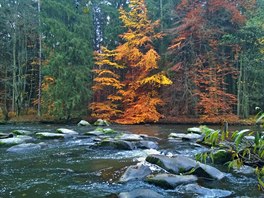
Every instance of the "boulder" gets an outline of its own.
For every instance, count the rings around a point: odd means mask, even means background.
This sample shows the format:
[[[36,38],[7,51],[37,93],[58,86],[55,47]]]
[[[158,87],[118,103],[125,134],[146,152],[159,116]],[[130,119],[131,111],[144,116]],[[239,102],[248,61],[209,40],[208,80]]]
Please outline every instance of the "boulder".
[[[171,158],[163,155],[157,155],[153,154],[155,155],[149,155],[146,159],[147,162],[157,165],[171,173],[176,174],[183,173],[187,172],[191,170],[197,166],[197,162],[194,160],[184,156],[181,156],[179,155]]]
[[[192,175],[183,175],[165,174],[160,174],[156,175],[151,175],[147,177],[146,181],[149,183],[154,184],[163,188],[168,189],[173,189],[177,186],[183,184],[189,184],[197,181],[198,179],[196,176]]]
[[[22,130],[18,129],[19,130],[13,130],[12,133],[18,135],[30,135],[34,134],[34,132],[26,130]]]
[[[79,126],[91,126],[91,125],[88,121],[84,120],[82,120],[76,125]]]
[[[191,192],[195,194],[197,194],[203,197],[218,197],[216,198],[224,197],[228,197],[232,195],[233,193],[230,191],[218,189],[211,189],[203,187],[197,184],[189,184],[184,187],[184,188],[187,192]]]
[[[139,141],[144,139],[139,135],[135,134],[122,134],[118,139],[125,141]]]
[[[44,132],[40,132],[35,134],[37,138],[42,139],[61,139],[65,137],[65,134],[56,133]]]
[[[137,165],[129,166],[122,176],[121,177],[119,181],[121,182],[125,182],[133,180],[138,180],[143,179],[147,176],[152,173],[151,169],[147,166],[142,164]]]
[[[186,134],[182,133],[170,133],[169,136],[169,138],[176,138],[186,140],[193,140],[202,139],[202,135],[201,135],[194,133],[190,133]]]
[[[61,133],[67,135],[78,135],[79,133],[73,130],[64,128],[60,128],[56,130],[58,132],[56,133]]]
[[[198,162],[198,166],[195,170],[193,174],[194,174],[201,177],[214,179],[219,180],[223,179],[225,176],[225,174],[217,169],[211,166]]]
[[[6,150],[9,152],[18,153],[22,153],[29,152],[41,149],[43,147],[39,144],[29,143],[21,143],[23,144],[16,145],[11,147]]]
[[[96,126],[109,126],[109,122],[105,120],[101,119],[99,119],[93,124]]]
[[[25,139],[17,137],[12,137],[10,138],[0,139],[0,145],[13,145],[20,144],[25,142]]]
[[[225,175],[225,174],[213,167],[196,161],[187,157],[179,155],[172,157],[171,158],[163,155],[149,155],[146,159],[147,162],[157,165],[171,173],[175,174],[184,173],[191,171],[194,174],[200,177],[216,179],[219,180],[226,176]]]
[[[152,190],[148,189],[136,189],[134,190],[133,190],[129,192],[123,192],[118,195],[118,198],[161,198],[165,197]]]

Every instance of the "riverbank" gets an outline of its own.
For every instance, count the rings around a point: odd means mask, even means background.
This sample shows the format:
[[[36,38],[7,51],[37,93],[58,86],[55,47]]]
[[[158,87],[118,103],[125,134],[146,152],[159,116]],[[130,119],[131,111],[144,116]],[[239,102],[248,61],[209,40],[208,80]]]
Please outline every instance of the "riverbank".
[[[255,125],[256,120],[255,116],[251,116],[250,118],[245,119],[241,119],[237,118],[237,116],[232,115],[230,116],[222,116],[210,118],[206,117],[200,118],[193,118],[181,116],[177,117],[168,117],[160,119],[159,121],[154,124],[181,124],[200,125],[222,125],[226,122],[230,125],[244,125],[246,126]],[[62,124],[69,123],[73,124],[77,123],[82,119],[86,120],[91,123],[93,123],[96,121],[95,119],[88,116],[89,117],[84,117],[76,118],[68,120],[64,119],[55,119],[51,117],[43,117],[45,116],[40,117],[36,115],[21,115],[23,116],[18,116],[11,118],[8,120],[0,120],[0,124],[7,124],[28,123],[41,123]],[[150,124],[152,123],[147,123]]]

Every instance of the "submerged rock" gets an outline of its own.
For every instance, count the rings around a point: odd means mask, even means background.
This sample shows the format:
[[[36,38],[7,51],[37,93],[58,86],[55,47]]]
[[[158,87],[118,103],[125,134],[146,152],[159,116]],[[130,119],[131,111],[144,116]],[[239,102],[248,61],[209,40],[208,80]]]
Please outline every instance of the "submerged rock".
[[[6,150],[9,152],[19,153],[30,152],[32,151],[41,149],[43,147],[39,144],[29,143],[24,143],[17,145],[13,146]]]
[[[218,198],[223,197],[227,197],[232,195],[233,193],[230,191],[218,189],[211,189],[203,187],[197,184],[189,184],[184,187],[184,188],[187,192],[191,192],[202,196],[205,197],[216,197]]]
[[[148,189],[135,189],[135,190],[128,192],[123,192],[118,195],[118,198],[161,198],[165,197],[152,190]]]
[[[189,184],[197,181],[198,179],[196,176],[192,175],[183,175],[165,174],[159,174],[157,175],[152,175],[147,177],[146,181],[148,182],[156,185],[166,189],[173,189],[177,186],[183,184]]]
[[[169,136],[169,138],[177,138],[185,140],[195,140],[203,138],[201,137],[203,136],[195,133],[190,133],[186,134],[182,133],[170,133]]]
[[[73,130],[64,128],[60,128],[56,130],[58,131],[56,132],[69,135],[78,135],[79,133]]]
[[[76,125],[81,126],[91,126],[91,125],[88,121],[84,120],[82,120]]]
[[[65,134],[56,133],[44,132],[40,132],[35,134],[37,138],[42,139],[61,139],[65,137]]]
[[[142,164],[138,165],[129,166],[122,176],[121,177],[119,181],[122,182],[126,182],[132,180],[136,180],[143,179],[147,176],[152,173],[151,169],[147,166]]]
[[[239,168],[234,168],[234,172],[239,173],[237,174],[249,175],[253,175],[255,172],[255,168],[254,168],[250,166],[244,165]]]
[[[132,142],[120,140],[115,140],[111,138],[105,140],[103,140],[97,143],[96,146],[99,147],[109,147],[122,150],[132,150],[136,149],[136,145]]]

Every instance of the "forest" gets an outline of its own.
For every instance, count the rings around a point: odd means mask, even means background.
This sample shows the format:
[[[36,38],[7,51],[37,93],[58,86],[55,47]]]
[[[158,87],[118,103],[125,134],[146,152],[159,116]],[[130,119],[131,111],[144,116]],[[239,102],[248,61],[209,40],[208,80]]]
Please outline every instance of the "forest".
[[[250,118],[264,109],[264,0],[137,0],[48,0],[0,0],[0,120],[5,121],[20,117],[42,120],[69,120],[77,118],[95,119],[100,118],[120,124],[131,124],[161,122],[222,122],[226,121],[230,122]]]

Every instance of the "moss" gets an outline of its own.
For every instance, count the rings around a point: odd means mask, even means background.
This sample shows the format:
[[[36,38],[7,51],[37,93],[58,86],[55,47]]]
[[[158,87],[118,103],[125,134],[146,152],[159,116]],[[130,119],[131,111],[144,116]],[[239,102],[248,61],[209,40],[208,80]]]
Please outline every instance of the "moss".
[[[148,183],[153,184],[157,186],[161,187],[165,189],[174,189],[174,187],[170,184],[167,182],[163,180],[159,180],[153,179],[153,176],[149,177],[146,179],[146,183],[147,181]]]

